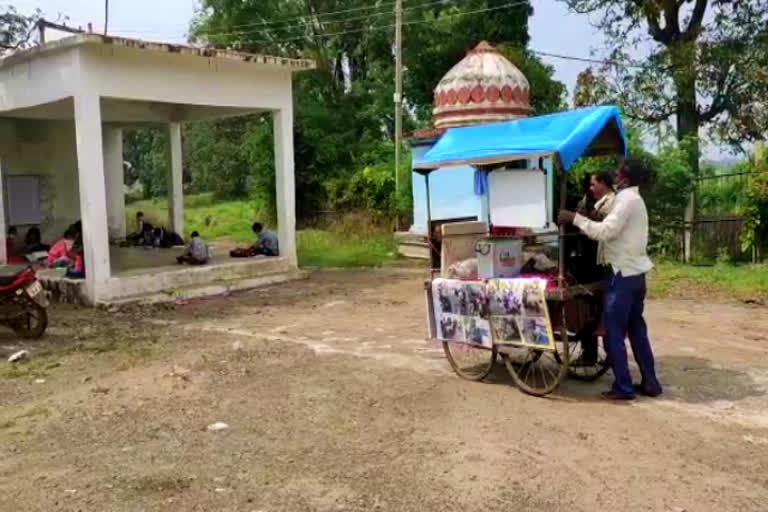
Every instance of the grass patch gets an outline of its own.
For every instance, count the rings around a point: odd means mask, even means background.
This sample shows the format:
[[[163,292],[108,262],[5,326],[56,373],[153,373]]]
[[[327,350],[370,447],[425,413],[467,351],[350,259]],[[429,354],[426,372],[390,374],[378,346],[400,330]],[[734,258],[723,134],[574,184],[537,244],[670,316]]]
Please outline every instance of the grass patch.
[[[49,370],[51,361],[43,357],[36,357],[29,360],[11,364],[7,364],[0,366],[0,378],[5,379],[14,379],[26,377],[43,377],[47,375],[46,370]]]
[[[252,242],[254,237],[251,227],[252,223],[258,219],[258,215],[261,210],[260,206],[254,202],[246,200],[236,200],[217,202],[211,194],[200,194],[196,195],[185,196],[184,216],[186,233],[180,234],[185,238],[193,231],[198,231],[205,239],[213,240],[226,238],[241,243]],[[168,203],[166,199],[156,198],[132,203],[126,207],[126,220],[129,232],[135,229],[135,216],[137,211],[142,211],[147,221],[156,226],[164,226],[168,224]]]
[[[393,262],[396,258],[396,247],[391,231],[385,226],[377,226],[364,217],[351,215],[334,225],[323,229],[310,229],[297,231],[297,248],[299,265],[305,267],[374,267]],[[185,223],[187,234],[197,230],[206,240],[229,240],[239,243],[248,244],[253,242],[254,236],[251,230],[252,222],[259,220],[260,204],[247,200],[217,201],[211,194],[185,195]],[[164,197],[131,203],[126,209],[127,223],[129,231],[135,226],[135,215],[138,210],[144,212],[146,220],[154,225],[167,225],[168,205]]]
[[[687,265],[671,262],[662,262],[657,265],[649,282],[651,296],[656,298],[671,297],[693,297],[705,295],[712,296],[726,296],[743,300],[768,300],[768,265],[764,264],[752,265],[742,265],[720,264],[704,267]]]
[[[395,260],[396,249],[394,239],[391,233],[384,231],[374,231],[366,233],[354,233],[342,230],[313,230],[301,230],[297,236],[299,265],[306,267],[373,267],[380,266]]]

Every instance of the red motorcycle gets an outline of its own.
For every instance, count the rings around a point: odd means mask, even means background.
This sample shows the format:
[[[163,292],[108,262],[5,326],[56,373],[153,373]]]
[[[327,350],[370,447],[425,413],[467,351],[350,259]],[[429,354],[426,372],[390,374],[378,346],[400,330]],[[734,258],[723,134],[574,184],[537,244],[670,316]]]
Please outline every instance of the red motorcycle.
[[[23,338],[30,339],[40,338],[45,332],[48,322],[47,308],[49,304],[48,294],[38,280],[34,269],[30,267],[18,266],[5,266],[0,268],[0,324],[6,325]]]

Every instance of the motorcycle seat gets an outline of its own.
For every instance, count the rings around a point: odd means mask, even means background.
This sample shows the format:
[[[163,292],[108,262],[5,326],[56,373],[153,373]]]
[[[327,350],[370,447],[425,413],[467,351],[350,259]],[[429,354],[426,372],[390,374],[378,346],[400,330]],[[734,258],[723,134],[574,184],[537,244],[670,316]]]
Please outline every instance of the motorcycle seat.
[[[13,283],[19,275],[23,272],[28,268],[27,266],[11,265],[0,265],[0,286],[7,286]]]

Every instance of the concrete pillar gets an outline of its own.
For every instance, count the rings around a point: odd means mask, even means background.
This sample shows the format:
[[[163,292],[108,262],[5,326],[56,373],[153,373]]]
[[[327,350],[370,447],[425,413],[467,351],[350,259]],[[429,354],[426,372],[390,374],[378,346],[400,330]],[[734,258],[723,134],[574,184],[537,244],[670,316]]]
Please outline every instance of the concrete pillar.
[[[74,96],[74,106],[79,189],[80,193],[80,211],[82,219],[84,256],[86,275],[86,294],[91,303],[95,303],[103,294],[111,276],[107,221],[104,163],[102,143],[102,126],[99,95],[82,91]]]
[[[276,182],[276,199],[278,223],[278,232],[280,255],[288,259],[293,265],[297,265],[296,242],[295,195],[294,157],[293,134],[293,115],[291,99],[289,99],[286,107],[273,113],[274,150]]]
[[[6,221],[4,198],[5,197],[4,190],[4,184],[3,163],[1,158],[0,160],[0,264],[6,264],[7,262],[6,244],[7,230],[8,229]]]
[[[182,150],[181,123],[168,123],[167,130],[169,142],[168,151],[169,166],[168,189],[169,219],[170,229],[186,238],[184,227],[183,186],[183,171]]]
[[[122,129],[105,125],[103,125],[103,146],[108,228],[110,238],[114,240],[125,238],[126,234],[125,202],[123,164],[123,138]]]

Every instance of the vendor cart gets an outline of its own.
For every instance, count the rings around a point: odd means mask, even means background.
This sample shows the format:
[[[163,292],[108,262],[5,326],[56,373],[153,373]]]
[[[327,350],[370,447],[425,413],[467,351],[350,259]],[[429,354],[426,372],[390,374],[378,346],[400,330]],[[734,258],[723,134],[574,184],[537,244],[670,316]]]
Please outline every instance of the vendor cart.
[[[481,191],[485,187],[489,200],[487,240],[520,239],[525,247],[551,247],[557,259],[556,270],[547,275],[512,277],[485,274],[463,283],[445,278],[446,269],[433,264],[432,277],[425,285],[429,338],[442,344],[449,363],[460,377],[478,381],[488,377],[499,357],[522,392],[540,396],[552,393],[566,376],[583,380],[597,379],[609,369],[605,354],[597,340],[602,333],[602,280],[599,273],[588,271],[597,269],[597,261],[579,260],[574,247],[583,235],[554,224],[554,206],[549,210],[547,220],[535,229],[522,229],[532,227],[498,222],[516,217],[535,218],[538,214],[525,211],[531,204],[553,202],[551,198],[557,195],[560,209],[565,209],[568,183],[567,172],[578,159],[587,156],[616,155],[620,161],[626,157],[627,145],[618,107],[601,106],[489,125],[449,129],[413,168],[425,178],[428,226],[432,226],[429,195],[429,177],[432,172],[450,172],[451,167],[470,165],[475,168]],[[500,288],[540,286],[546,311],[542,314],[540,346],[534,328],[524,334],[522,325],[494,311],[494,299],[501,308]],[[544,172],[544,159],[549,159],[552,176],[540,190],[536,186],[524,192],[491,177],[501,169],[511,177],[517,169],[524,169],[536,179],[535,171]],[[455,338],[456,318],[460,308],[466,309],[463,319],[463,335]],[[520,338],[519,342],[500,339],[506,326]],[[479,332],[487,324],[488,337],[468,335],[470,329]],[[462,305],[450,307],[453,296],[461,298]]]

